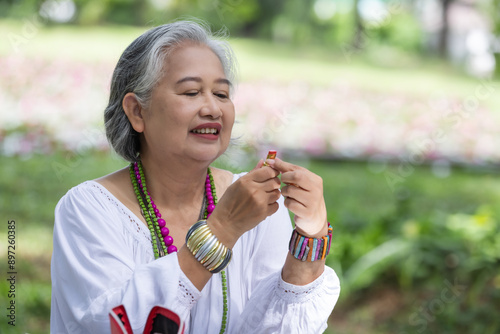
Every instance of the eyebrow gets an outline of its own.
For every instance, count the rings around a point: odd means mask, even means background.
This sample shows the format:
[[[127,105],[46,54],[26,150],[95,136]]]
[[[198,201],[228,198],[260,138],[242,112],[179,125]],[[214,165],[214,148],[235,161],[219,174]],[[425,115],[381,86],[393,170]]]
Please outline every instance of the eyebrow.
[[[176,85],[189,81],[202,82],[202,79],[199,77],[195,77],[189,76],[181,79],[176,82]],[[232,86],[232,84],[228,79],[222,78],[218,78],[220,79],[217,79],[213,82],[220,84],[227,84],[228,86]]]

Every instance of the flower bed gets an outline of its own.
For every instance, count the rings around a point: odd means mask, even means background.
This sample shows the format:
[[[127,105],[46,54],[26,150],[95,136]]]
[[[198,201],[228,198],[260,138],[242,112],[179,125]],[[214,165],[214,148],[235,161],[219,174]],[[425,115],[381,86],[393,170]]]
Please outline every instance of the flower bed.
[[[445,99],[437,97],[424,98],[391,92],[383,93],[368,91],[346,84],[333,84],[329,86],[314,86],[303,81],[296,81],[285,84],[268,80],[239,83],[234,99],[237,115],[236,134],[240,134],[243,142],[257,149],[267,147],[304,152],[310,155],[352,159],[371,159],[413,161],[417,162],[441,160],[471,164],[499,163],[500,159],[499,115],[485,107],[483,101],[495,90],[485,84],[478,84],[476,92],[465,98],[449,97]],[[9,56],[0,58],[0,99],[3,110],[0,117],[1,154],[8,155],[47,152],[60,147],[70,150],[92,147],[103,150],[107,149],[102,127],[103,111],[107,101],[113,63],[83,63],[61,60],[46,60]]]

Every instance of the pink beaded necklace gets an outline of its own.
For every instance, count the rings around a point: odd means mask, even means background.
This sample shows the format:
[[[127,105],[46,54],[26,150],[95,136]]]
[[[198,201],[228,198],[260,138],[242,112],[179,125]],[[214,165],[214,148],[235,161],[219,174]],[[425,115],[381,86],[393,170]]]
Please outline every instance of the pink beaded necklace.
[[[139,161],[131,164],[129,169],[134,190],[140,204],[142,213],[147,223],[151,234],[155,256],[157,258],[169,253],[177,252],[177,248],[173,244],[174,240],[169,234],[170,232],[162,216],[154,202],[146,186],[144,174],[141,162]],[[215,209],[215,205],[217,200],[213,178],[210,168],[208,168],[205,184],[205,197],[203,207],[205,204],[205,199],[207,204],[203,214],[203,219],[207,219]]]

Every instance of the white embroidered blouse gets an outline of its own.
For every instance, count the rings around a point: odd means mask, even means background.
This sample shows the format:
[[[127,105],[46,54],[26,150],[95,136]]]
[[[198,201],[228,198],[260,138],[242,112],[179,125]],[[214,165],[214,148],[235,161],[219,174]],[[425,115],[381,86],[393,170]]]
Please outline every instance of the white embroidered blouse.
[[[61,199],[56,208],[51,272],[52,278],[51,334],[110,333],[108,313],[113,307],[124,304],[134,332],[142,334],[147,317],[152,307],[158,305],[166,307],[178,313],[186,323],[186,333],[220,333],[223,303],[221,274],[214,274],[202,291],[198,290],[181,271],[176,253],[155,260],[151,244],[151,237],[147,226],[100,184],[94,181],[88,181],[73,188]],[[327,320],[337,301],[340,290],[339,280],[333,269],[326,266],[323,274],[313,282],[304,286],[291,285],[282,280],[281,271],[286,255],[292,228],[288,212],[280,198],[280,209],[238,240],[233,249],[233,258],[226,270],[228,281],[228,299],[229,309],[226,333],[321,333],[327,328]],[[242,175],[233,176],[233,182]]]

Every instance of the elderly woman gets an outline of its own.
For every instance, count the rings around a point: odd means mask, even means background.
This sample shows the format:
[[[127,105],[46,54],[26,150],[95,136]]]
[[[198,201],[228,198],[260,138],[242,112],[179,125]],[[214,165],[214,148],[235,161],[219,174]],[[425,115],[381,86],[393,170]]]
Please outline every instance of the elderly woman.
[[[51,333],[109,333],[108,311],[119,304],[125,305],[134,332],[141,334],[149,312],[154,305],[164,306],[178,313],[187,325],[186,333],[322,333],[340,292],[338,278],[332,269],[324,265],[330,248],[331,228],[328,223],[321,178],[306,169],[277,159],[262,161],[250,172],[237,175],[208,166],[228,148],[235,114],[231,98],[234,78],[233,54],[227,44],[213,38],[203,26],[190,22],[176,22],[151,29],[135,40],[123,53],[113,74],[109,104],[104,112],[107,137],[116,152],[130,162],[130,166],[98,179],[75,186],[60,201],[55,210],[54,249],[52,263],[52,290]],[[295,231],[292,227],[287,209],[295,214]]]

